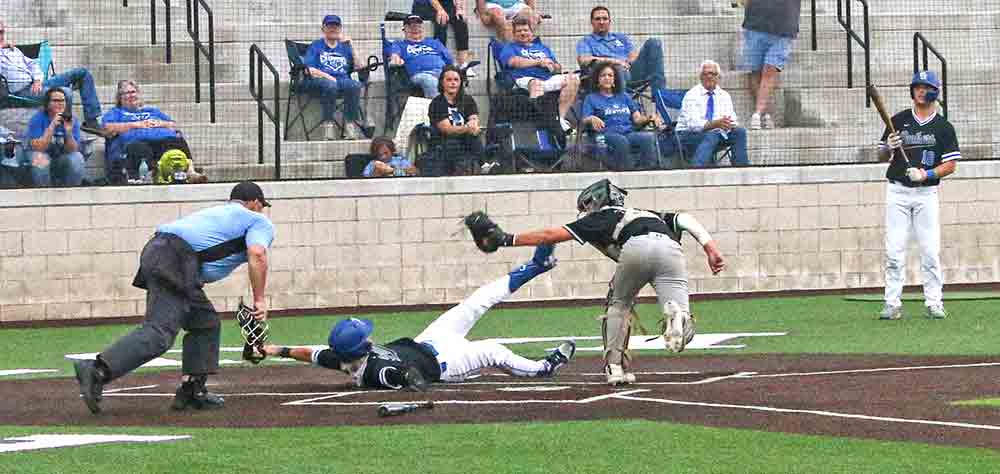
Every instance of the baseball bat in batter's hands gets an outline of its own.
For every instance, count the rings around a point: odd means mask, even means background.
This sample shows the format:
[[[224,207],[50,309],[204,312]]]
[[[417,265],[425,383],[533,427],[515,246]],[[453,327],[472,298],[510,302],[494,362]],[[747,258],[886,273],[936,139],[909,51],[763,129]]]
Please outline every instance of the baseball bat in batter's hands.
[[[869,85],[867,88],[867,93],[874,104],[882,120],[891,133],[897,133],[892,123],[891,116],[887,108],[883,97],[875,85]],[[895,153],[896,149],[890,149],[890,163],[895,157]]]

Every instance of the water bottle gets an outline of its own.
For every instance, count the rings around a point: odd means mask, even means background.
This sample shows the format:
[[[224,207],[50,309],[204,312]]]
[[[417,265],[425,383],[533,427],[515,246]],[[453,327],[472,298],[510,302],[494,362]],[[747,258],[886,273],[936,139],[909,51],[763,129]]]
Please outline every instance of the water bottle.
[[[605,134],[601,133],[595,134],[595,154],[600,158],[606,156],[608,149],[608,147]]]
[[[149,167],[145,160],[141,160],[138,170],[138,174],[140,179],[143,183],[151,183],[151,176]]]

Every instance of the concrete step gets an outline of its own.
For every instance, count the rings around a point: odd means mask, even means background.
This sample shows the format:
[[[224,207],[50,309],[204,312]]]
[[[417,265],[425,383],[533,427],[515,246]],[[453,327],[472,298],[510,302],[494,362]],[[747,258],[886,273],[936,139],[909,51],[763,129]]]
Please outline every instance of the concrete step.
[[[867,110],[861,107],[865,104],[865,91],[861,87],[848,90],[812,89],[803,89],[796,91],[785,91],[786,107],[795,107],[794,111],[785,109],[792,123],[803,124],[811,124],[823,127],[849,123],[872,123],[881,122],[874,108]],[[985,91],[981,85],[958,85],[948,87],[949,114],[956,119],[983,118],[991,116],[1000,104],[1000,98]],[[908,108],[912,105],[909,95],[909,88],[905,86],[880,86],[880,92],[883,96],[888,107],[893,111]],[[837,103],[855,105],[838,107],[831,102],[834,94],[837,98]]]

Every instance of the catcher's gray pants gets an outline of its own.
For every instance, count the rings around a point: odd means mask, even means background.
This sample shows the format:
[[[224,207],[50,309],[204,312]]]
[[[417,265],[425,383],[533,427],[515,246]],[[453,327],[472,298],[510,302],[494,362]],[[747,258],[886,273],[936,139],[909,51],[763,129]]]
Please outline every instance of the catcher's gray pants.
[[[631,328],[630,311],[637,293],[648,283],[654,287],[662,313],[668,301],[674,301],[684,309],[688,310],[689,300],[686,262],[680,244],[666,235],[657,233],[651,233],[644,235],[630,238],[622,248],[613,280],[613,292],[605,318],[605,355],[606,363],[621,365]]]
[[[201,288],[195,289],[183,294],[164,284],[159,279],[146,274],[147,294],[145,319],[141,326],[115,342],[98,356],[109,367],[111,379],[120,377],[163,354],[172,347],[180,328],[187,330],[183,340],[182,373],[192,375],[209,374],[217,372],[221,337],[219,316]],[[143,263],[174,255],[171,249],[155,245],[153,240],[144,249],[141,259]]]

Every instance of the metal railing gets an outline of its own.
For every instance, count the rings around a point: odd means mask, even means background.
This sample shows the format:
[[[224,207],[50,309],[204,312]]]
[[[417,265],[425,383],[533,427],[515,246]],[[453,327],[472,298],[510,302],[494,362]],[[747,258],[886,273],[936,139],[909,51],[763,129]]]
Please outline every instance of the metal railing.
[[[816,0],[811,0],[811,47],[814,52],[818,49],[817,36],[817,25],[816,4]]]
[[[172,42],[171,19],[171,7],[170,0],[162,0],[164,4],[165,28],[165,63],[172,63]],[[156,21],[156,0],[150,0],[150,6],[151,10],[150,15],[151,44],[157,44]]]
[[[947,94],[947,61],[921,33],[915,32],[913,38],[913,71],[915,75],[921,70],[925,71],[928,70],[928,50],[935,55],[941,64],[941,97],[939,100],[941,104],[943,116],[948,117],[947,109],[948,105]],[[923,68],[920,67],[920,46],[922,46],[922,56]]]
[[[209,85],[210,123],[216,123],[216,89],[215,66],[214,17],[211,9],[204,0],[186,0],[187,30],[192,39],[194,47],[194,65],[195,103],[201,103],[201,75],[200,71],[201,57],[199,53],[204,56],[208,63],[209,71]],[[202,41],[200,33],[200,16],[199,7],[205,11],[208,23],[208,43],[207,48]]]
[[[848,89],[853,88],[853,62],[852,39],[856,42],[864,49],[865,55],[865,84],[866,88],[872,84],[870,63],[871,53],[871,47],[869,27],[869,7],[866,0],[837,0],[837,18],[839,23],[846,30],[847,52],[847,84]],[[852,28],[852,19],[851,6],[854,1],[861,3],[863,7],[863,38],[859,37],[858,33]],[[870,95],[866,94],[866,107],[870,107],[871,103],[871,99]],[[844,11],[843,4],[846,3],[846,23],[843,13]]]
[[[276,69],[256,44],[252,44],[249,50],[249,84],[250,92],[257,104],[258,126],[258,164],[264,164],[264,134],[263,130],[265,113],[273,123],[275,132],[274,143],[275,148],[274,155],[274,180],[281,179],[280,90],[280,78]],[[273,108],[268,108],[264,100],[263,70],[266,65],[274,79],[274,87]]]

